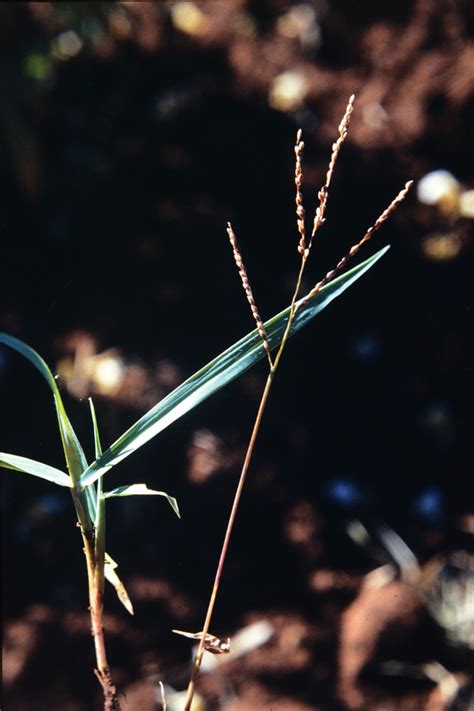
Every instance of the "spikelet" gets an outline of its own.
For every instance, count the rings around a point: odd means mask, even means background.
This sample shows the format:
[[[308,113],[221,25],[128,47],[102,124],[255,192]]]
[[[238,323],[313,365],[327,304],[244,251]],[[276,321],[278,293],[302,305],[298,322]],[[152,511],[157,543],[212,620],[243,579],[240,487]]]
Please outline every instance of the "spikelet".
[[[349,100],[343,117],[338,128],[339,134],[337,141],[333,143],[331,156],[326,176],[326,181],[323,187],[319,190],[318,194],[319,204],[316,210],[311,237],[311,241],[319,228],[325,221],[325,212],[327,204],[329,187],[332,179],[336,162],[343,143],[347,135],[353,109],[355,98],[353,94]]]
[[[400,202],[404,200],[413,183],[412,179],[406,183],[404,187],[379,216],[375,222],[366,232],[360,241],[351,247],[348,253],[341,259],[333,270],[329,271],[323,279],[317,283],[314,287],[300,303],[298,309],[302,307],[307,301],[318,293],[322,287],[331,281],[337,274],[341,270],[345,267],[350,259],[357,254],[362,247],[382,225],[396,208]]]
[[[300,240],[298,246],[298,251],[300,255],[304,255],[306,247],[305,220],[305,212],[303,204],[303,198],[301,189],[303,177],[302,166],[302,158],[304,147],[304,143],[302,140],[302,131],[300,128],[297,133],[296,142],[294,149],[296,158],[295,169],[295,178],[296,194],[295,199],[296,205],[297,225],[300,236]]]
[[[272,364],[270,353],[270,348],[264,325],[255,302],[244,263],[241,254],[236,237],[230,222],[227,222],[227,232],[233,251],[234,258],[246,297],[251,309],[252,314],[256,323],[258,332],[262,340],[270,365]]]

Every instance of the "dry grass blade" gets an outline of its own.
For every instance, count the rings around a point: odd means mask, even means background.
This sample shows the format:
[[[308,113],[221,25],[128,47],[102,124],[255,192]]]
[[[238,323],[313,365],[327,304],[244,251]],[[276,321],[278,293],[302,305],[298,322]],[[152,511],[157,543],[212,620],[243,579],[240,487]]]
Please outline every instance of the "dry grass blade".
[[[263,342],[264,347],[266,351],[270,366],[272,366],[272,361],[270,353],[270,348],[265,328],[254,299],[247,273],[236,237],[230,222],[227,222],[227,232],[233,251],[234,258],[241,280],[244,291],[257,327],[258,332]]]
[[[354,105],[355,97],[353,94],[349,100],[343,117],[338,128],[339,134],[339,138],[333,143],[331,156],[326,176],[326,181],[324,185],[318,192],[319,205],[316,210],[311,237],[311,242],[319,228],[325,221],[325,213],[328,197],[328,192],[334,171],[337,159],[343,143],[347,135]]]
[[[204,636],[204,649],[214,654],[224,654],[230,652],[230,637],[221,638],[208,633]],[[173,629],[172,632],[185,637],[196,640],[201,640],[203,637],[203,633],[201,632],[192,633],[181,630]]]
[[[351,247],[348,253],[341,259],[333,270],[329,271],[323,279],[317,283],[313,289],[309,293],[299,304],[298,309],[305,305],[308,299],[316,295],[320,289],[333,279],[339,271],[345,267],[351,258],[355,256],[361,248],[382,225],[396,208],[405,198],[413,183],[412,179],[406,183],[404,187],[379,216],[375,222],[366,232],[360,241]]]

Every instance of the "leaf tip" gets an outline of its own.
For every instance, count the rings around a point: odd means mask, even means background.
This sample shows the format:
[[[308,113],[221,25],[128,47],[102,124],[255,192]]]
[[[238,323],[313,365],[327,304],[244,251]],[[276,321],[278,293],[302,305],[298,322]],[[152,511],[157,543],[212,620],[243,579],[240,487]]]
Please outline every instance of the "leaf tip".
[[[181,516],[178,504],[177,499],[173,497],[169,497],[169,502],[171,507],[179,519],[181,519]]]

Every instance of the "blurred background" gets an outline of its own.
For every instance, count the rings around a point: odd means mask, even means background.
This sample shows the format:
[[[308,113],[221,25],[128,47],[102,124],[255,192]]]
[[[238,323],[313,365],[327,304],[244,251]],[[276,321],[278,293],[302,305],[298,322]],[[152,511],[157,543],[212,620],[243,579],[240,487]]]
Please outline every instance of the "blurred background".
[[[317,239],[304,289],[309,289],[356,242],[409,178],[418,181],[408,198],[363,254],[393,245],[382,261],[290,343],[271,397],[230,551],[211,631],[239,640],[234,653],[201,675],[199,709],[303,711],[473,708],[474,590],[472,468],[472,274],[474,199],[474,6],[467,0],[308,1],[230,0],[223,2],[25,2],[0,4],[1,81],[0,128],[1,329],[33,345],[58,374],[70,417],[92,460],[93,448],[87,397],[93,395],[105,446],[168,392],[253,327],[225,233],[226,221],[232,219],[262,315],[267,319],[288,304],[298,265],[293,179],[295,130],[302,127],[306,144],[303,187],[309,220],[349,95],[356,93],[354,118],[333,179],[326,222]],[[112,501],[108,513],[108,546],[136,608],[132,619],[107,590],[105,628],[113,677],[124,694],[123,709],[159,710],[158,679],[166,682],[170,711],[180,706],[173,691],[185,688],[192,650],[189,640],[171,634],[171,629],[198,630],[202,622],[233,493],[266,374],[261,364],[178,422],[111,473],[109,486],[144,481],[179,498],[181,522],[161,499],[134,498]],[[2,474],[4,709],[81,711],[101,707],[88,620],[86,581],[81,545],[68,493],[6,470]],[[64,467],[51,396],[38,374],[15,353],[0,349],[0,384],[3,409],[0,449]]]

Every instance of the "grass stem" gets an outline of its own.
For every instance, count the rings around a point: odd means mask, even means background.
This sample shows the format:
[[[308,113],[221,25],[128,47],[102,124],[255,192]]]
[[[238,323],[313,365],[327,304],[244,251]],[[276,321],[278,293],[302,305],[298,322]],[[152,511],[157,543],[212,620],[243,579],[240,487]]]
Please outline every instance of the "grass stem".
[[[86,558],[87,568],[91,625],[96,657],[97,667],[94,671],[103,689],[104,703],[104,711],[121,711],[116,688],[112,681],[106,653],[103,620],[103,590],[97,564],[94,539],[83,533],[84,549]]]

